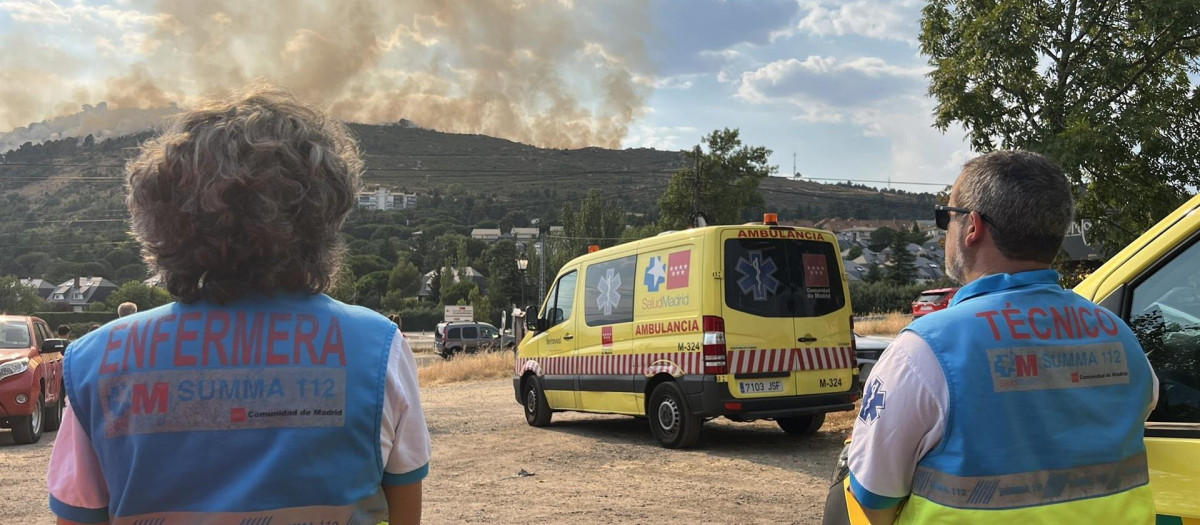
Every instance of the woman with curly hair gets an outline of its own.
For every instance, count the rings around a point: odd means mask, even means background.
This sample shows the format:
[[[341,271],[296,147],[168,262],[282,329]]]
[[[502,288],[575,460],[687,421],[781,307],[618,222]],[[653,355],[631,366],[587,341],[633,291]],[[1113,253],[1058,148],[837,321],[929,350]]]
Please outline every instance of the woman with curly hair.
[[[51,508],[63,523],[245,523],[250,522],[419,523],[422,481],[428,471],[429,437],[419,399],[414,358],[396,324],[369,310],[340,303],[323,294],[334,282],[344,249],[338,232],[355,201],[362,167],[356,144],[342,125],[272,88],[254,87],[229,99],[205,103],[181,115],[161,135],[145,144],[127,168],[131,226],[148,264],[159,273],[177,302],[119,319],[74,342],[64,364],[64,379],[71,402],[53,452],[48,477]]]

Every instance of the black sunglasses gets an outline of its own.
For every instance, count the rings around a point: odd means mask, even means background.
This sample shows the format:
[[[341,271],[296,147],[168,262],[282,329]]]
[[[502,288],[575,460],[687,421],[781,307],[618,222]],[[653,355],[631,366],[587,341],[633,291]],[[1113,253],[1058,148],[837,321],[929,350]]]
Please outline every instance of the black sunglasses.
[[[935,205],[935,218],[936,226],[942,230],[947,230],[951,219],[951,212],[966,214],[970,213],[975,210],[943,205]],[[997,227],[987,216],[980,212],[980,215],[987,224],[993,228]]]

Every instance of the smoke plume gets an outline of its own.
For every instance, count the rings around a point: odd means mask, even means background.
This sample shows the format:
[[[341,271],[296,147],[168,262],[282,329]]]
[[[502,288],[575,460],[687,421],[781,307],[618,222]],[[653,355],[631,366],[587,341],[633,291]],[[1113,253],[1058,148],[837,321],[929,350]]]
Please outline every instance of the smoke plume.
[[[0,112],[0,128],[9,129],[37,118],[67,115],[89,102],[90,126],[114,126],[115,109],[183,107],[198,97],[219,95],[263,77],[349,121],[377,123],[407,119],[420,126],[447,132],[485,134],[546,147],[619,147],[630,123],[637,118],[649,88],[633,80],[651,75],[643,47],[649,19],[644,2],[601,2],[490,0],[464,2],[449,0],[313,0],[249,2],[238,0],[160,0],[152,12],[143,11],[120,18],[118,14],[100,13],[132,28],[118,40],[96,36],[95,56],[71,56],[51,64],[29,59],[18,69],[22,82],[0,81],[0,94],[22,103],[20,111]],[[77,5],[51,14],[21,14],[47,20],[86,16]],[[58,100],[47,100],[32,79],[54,77],[41,88],[60,93]],[[110,65],[99,80],[81,80],[93,76],[98,64],[124,64],[119,70]],[[67,127],[56,131],[61,136],[79,135],[83,129]],[[108,112],[95,110],[101,100],[109,102]]]

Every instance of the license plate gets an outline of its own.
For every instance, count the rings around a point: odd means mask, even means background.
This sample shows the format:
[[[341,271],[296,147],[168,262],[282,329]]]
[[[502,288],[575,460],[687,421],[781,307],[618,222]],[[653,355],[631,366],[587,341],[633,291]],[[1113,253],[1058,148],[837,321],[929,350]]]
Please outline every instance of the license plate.
[[[743,381],[739,383],[740,392],[743,394],[755,394],[781,392],[784,390],[783,381],[779,380],[769,380],[765,381]]]

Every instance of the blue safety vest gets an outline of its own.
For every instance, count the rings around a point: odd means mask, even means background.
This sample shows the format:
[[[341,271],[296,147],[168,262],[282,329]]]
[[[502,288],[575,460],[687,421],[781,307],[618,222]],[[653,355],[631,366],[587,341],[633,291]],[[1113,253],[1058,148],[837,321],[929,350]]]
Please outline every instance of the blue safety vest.
[[[75,343],[63,366],[71,406],[95,447],[110,494],[108,511],[114,522],[168,525],[175,523],[377,523],[387,512],[380,486],[384,475],[380,431],[387,363],[396,325],[365,308],[345,305],[324,295],[283,294],[272,297],[253,296],[228,305],[175,303],[113,321]]]
[[[985,276],[963,287],[946,310],[923,317],[907,327],[930,345],[944,373],[949,391],[946,428],[940,444],[920,461],[912,483],[912,495],[900,514],[900,523],[1154,523],[1154,509],[1149,487],[1142,425],[1152,396],[1152,370],[1134,334],[1116,315],[1059,286],[1057,272],[1047,270]]]

